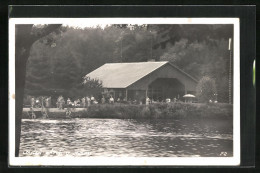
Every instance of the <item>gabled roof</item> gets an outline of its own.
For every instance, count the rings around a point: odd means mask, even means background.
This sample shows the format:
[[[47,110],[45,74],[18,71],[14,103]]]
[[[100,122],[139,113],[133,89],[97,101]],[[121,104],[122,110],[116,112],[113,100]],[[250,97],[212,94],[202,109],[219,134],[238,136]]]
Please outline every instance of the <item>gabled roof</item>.
[[[146,62],[126,63],[109,63],[105,64],[97,69],[86,75],[87,76],[93,79],[97,79],[101,80],[104,88],[125,88],[142,78],[155,70],[168,63],[167,61],[161,61],[159,62]]]
[[[123,63],[109,63],[105,64],[97,69],[86,75],[87,76],[93,79],[97,79],[101,80],[104,88],[126,88],[152,72],[165,65],[166,64],[170,64],[171,66],[184,74],[194,81],[197,82],[197,80],[177,67],[167,61],[161,61],[157,62],[145,62]]]

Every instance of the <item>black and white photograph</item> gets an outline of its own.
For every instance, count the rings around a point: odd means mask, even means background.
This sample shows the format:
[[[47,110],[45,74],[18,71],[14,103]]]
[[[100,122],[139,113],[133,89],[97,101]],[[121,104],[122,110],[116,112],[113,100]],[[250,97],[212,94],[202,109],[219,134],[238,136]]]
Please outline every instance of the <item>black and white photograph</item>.
[[[9,18],[9,158],[10,164],[15,166],[56,165],[90,166],[95,165],[143,165],[240,165],[240,111],[239,48],[239,19],[235,18],[55,18]]]

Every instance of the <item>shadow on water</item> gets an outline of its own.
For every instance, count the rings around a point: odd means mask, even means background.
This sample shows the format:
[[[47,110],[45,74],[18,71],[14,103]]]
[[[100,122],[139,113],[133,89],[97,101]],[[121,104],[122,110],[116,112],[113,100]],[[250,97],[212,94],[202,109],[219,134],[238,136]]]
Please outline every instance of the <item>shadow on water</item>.
[[[233,132],[232,121],[222,120],[198,120],[194,121],[184,120],[134,120],[112,119],[85,119],[41,120],[38,119],[34,120],[22,120],[21,148],[20,156],[104,156],[149,157],[194,157],[199,156],[206,157],[233,156]]]

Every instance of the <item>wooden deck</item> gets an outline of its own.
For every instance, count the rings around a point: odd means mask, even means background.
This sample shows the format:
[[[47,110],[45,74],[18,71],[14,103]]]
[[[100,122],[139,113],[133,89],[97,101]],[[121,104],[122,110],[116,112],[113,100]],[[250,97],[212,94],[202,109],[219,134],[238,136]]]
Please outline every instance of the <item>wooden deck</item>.
[[[62,109],[54,108],[47,108],[48,110],[48,112],[66,112],[67,108]],[[88,108],[73,108],[75,109],[71,108],[71,111],[74,112],[78,112],[86,110]],[[33,109],[36,113],[36,111],[40,111],[43,109],[39,108],[33,108]],[[23,111],[26,112],[30,111],[30,108],[23,108]]]

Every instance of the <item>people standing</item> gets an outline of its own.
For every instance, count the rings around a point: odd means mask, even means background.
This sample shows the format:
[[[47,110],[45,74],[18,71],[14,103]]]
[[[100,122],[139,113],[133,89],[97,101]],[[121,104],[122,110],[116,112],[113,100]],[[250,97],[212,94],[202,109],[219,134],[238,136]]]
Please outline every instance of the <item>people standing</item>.
[[[45,100],[45,107],[48,108],[50,107],[49,100],[51,98],[47,97]]]
[[[60,95],[57,99],[56,103],[56,107],[59,108],[59,105]]]
[[[102,104],[105,104],[105,98],[106,97],[102,96],[101,101]]]
[[[111,95],[109,101],[110,104],[114,104],[114,99]]]
[[[82,107],[85,108],[86,106],[86,101],[84,96],[81,100],[82,102]]]
[[[71,112],[72,114],[71,110],[72,106],[72,103],[69,97],[67,100],[67,104],[66,117],[70,118],[71,116]]]
[[[69,97],[67,100],[67,106],[71,105],[71,101]]]
[[[77,106],[79,107],[81,103],[80,104],[80,99],[75,100],[77,101]]]
[[[76,108],[78,106],[78,102],[76,98],[75,97],[74,104]]]
[[[62,95],[61,97],[61,104],[60,102],[61,109],[64,109],[65,101]]]
[[[36,98],[35,103],[35,107],[40,108],[41,106],[39,98]]]
[[[93,104],[95,100],[94,96],[92,94],[90,100],[91,100],[91,104]]]
[[[31,99],[31,107],[34,108],[35,104],[35,98],[33,96]]]
[[[87,105],[88,108],[90,105],[91,100],[90,99],[87,95],[86,99]]]
[[[64,109],[65,100],[64,99],[62,96],[59,96],[58,100],[57,98],[57,102],[58,108],[59,110]]]
[[[146,97],[146,105],[149,105],[150,104],[150,100],[149,97]]]

